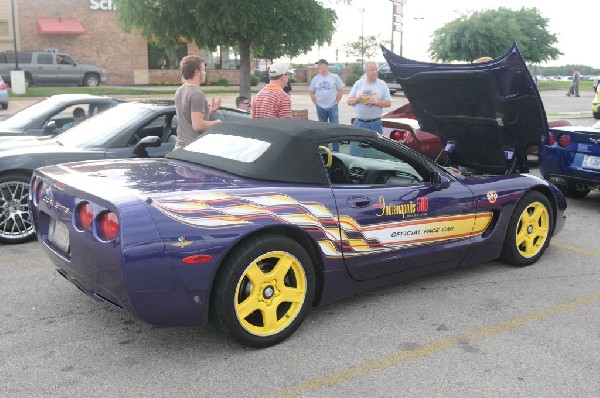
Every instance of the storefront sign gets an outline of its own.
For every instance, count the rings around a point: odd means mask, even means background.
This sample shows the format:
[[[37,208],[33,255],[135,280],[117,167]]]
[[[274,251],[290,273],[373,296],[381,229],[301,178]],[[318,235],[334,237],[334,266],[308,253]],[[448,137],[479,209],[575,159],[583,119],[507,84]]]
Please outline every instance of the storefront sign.
[[[105,11],[110,10],[116,10],[116,4],[114,4],[112,0],[90,0],[90,9],[93,10],[101,10]]]

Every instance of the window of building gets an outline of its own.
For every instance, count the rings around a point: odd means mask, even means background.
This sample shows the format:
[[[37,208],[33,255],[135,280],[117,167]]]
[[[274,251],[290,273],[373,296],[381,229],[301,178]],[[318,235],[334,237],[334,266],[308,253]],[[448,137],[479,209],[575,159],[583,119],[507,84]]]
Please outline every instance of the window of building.
[[[6,20],[0,20],[0,36],[7,36],[9,35],[9,31],[8,26],[9,28],[8,21]]]
[[[224,46],[220,46],[214,51],[210,52],[204,50],[200,52],[205,59],[207,69],[227,69],[231,70],[240,69],[240,62],[239,49],[237,46],[231,47]]]
[[[152,43],[148,43],[148,65],[149,69],[178,69],[180,60],[188,54],[187,44],[182,44],[178,46],[170,51],[159,47]]]

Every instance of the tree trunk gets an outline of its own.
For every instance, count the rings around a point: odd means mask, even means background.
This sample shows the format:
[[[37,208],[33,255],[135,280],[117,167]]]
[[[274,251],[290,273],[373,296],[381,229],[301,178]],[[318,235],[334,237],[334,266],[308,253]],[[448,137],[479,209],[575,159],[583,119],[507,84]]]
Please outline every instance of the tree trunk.
[[[251,72],[251,43],[248,39],[240,42],[239,46],[240,50],[240,95],[251,99],[251,78],[250,80]]]

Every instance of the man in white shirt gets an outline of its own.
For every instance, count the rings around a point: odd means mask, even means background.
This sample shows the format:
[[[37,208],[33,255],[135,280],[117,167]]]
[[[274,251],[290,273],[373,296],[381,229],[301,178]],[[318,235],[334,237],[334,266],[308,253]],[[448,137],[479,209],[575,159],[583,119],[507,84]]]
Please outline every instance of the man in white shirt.
[[[325,59],[321,59],[315,63],[318,67],[319,73],[313,77],[309,86],[312,101],[315,105],[319,121],[324,122],[339,123],[339,112],[338,105],[342,97],[344,84],[337,74],[329,72],[329,64]]]
[[[381,117],[383,114],[383,108],[391,107],[391,96],[387,84],[382,80],[377,78],[378,72],[378,68],[376,62],[367,62],[365,65],[365,77],[356,81],[349,95],[347,104],[354,107],[356,117],[354,123],[355,126],[367,128],[376,132],[382,135],[382,126]]]

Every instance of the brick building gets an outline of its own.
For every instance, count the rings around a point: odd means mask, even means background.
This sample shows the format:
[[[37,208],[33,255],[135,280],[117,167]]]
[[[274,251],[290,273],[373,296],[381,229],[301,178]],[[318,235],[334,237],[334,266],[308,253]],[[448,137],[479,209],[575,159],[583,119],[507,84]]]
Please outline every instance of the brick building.
[[[107,77],[107,84],[150,84],[178,82],[181,77],[177,68],[178,59],[174,59],[145,39],[135,29],[130,33],[125,32],[119,27],[112,0],[3,0],[0,4],[0,51],[14,51],[14,36],[17,43],[17,51],[30,51],[55,50],[69,54],[79,62],[104,67]],[[216,53],[207,53],[188,43],[182,43],[177,50],[177,58],[187,54],[201,54],[207,62],[207,82],[216,82],[224,77],[232,84],[239,84],[239,60],[233,50],[225,49]],[[15,25],[13,28],[11,4],[14,4]]]

